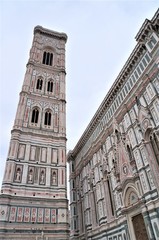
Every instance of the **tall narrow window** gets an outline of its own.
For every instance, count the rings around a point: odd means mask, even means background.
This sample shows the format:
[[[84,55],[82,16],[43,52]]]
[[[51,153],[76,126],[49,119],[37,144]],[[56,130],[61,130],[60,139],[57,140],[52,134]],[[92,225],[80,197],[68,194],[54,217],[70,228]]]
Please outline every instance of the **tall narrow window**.
[[[127,150],[129,158],[129,161],[132,161],[133,159],[133,154],[132,149],[128,144],[127,146]]]
[[[48,80],[47,91],[49,92],[53,92],[53,81],[51,79],[49,82]]]
[[[48,65],[52,66],[53,58],[53,54],[49,52],[47,52],[45,51],[43,55],[43,59],[42,63]]]
[[[115,213],[114,212],[113,200],[112,197],[111,188],[110,183],[108,178],[106,182],[107,186],[109,195],[108,194],[109,198],[111,207],[110,205],[110,207],[112,215],[113,217]]]
[[[32,115],[31,122],[34,123],[38,123],[38,120],[39,112],[37,108],[36,108],[32,111]]]
[[[42,81],[42,79],[38,79],[37,82],[36,89],[42,90],[43,79]]]
[[[45,113],[45,115],[44,124],[50,126],[51,124],[51,113],[48,109]]]
[[[152,148],[156,157],[156,159],[159,166],[159,142],[156,136],[156,134],[154,134],[150,136],[150,140],[151,142]]]

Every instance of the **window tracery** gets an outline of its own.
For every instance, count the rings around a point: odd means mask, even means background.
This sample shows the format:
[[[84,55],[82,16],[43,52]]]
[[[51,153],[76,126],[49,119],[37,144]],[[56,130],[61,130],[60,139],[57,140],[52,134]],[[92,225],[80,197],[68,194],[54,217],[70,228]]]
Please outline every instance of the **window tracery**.
[[[39,112],[38,108],[34,108],[32,112],[32,116],[31,121],[33,123],[38,123]]]
[[[43,55],[43,59],[42,63],[46,65],[52,66],[53,58],[53,53],[45,51],[44,51]]]
[[[47,91],[49,92],[53,92],[53,81],[51,80],[49,80],[47,86]]]
[[[52,115],[50,110],[49,109],[45,112],[44,125],[49,126],[51,126],[51,121]]]
[[[38,78],[36,86],[36,89],[41,90],[42,90],[43,82],[44,81],[40,78]]]

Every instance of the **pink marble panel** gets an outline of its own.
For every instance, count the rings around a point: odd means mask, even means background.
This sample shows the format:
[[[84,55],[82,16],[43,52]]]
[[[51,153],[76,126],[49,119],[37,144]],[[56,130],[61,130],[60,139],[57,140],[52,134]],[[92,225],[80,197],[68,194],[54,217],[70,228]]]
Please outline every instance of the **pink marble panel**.
[[[30,208],[28,207],[26,207],[24,211],[24,222],[30,222]]]
[[[56,209],[51,209],[51,223],[56,223]]]
[[[10,214],[9,221],[14,222],[15,222],[16,215],[17,207],[11,207],[10,212]]]

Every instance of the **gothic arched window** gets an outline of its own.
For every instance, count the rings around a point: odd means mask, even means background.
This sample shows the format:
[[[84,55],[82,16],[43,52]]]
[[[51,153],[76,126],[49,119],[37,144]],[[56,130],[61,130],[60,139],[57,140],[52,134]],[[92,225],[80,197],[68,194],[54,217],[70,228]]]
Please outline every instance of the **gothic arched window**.
[[[31,121],[33,123],[38,123],[38,120],[39,112],[37,108],[35,108],[34,110],[33,108]]]
[[[43,80],[42,79],[38,79],[37,82],[36,89],[42,90]]]
[[[53,56],[53,54],[49,52],[46,52],[46,50],[43,54],[43,59],[42,63],[48,65],[52,66]]]
[[[45,113],[44,125],[46,125],[50,126],[51,124],[51,114],[50,110],[47,110]]]
[[[47,90],[49,92],[53,92],[53,81],[49,80],[51,81],[48,81]]]

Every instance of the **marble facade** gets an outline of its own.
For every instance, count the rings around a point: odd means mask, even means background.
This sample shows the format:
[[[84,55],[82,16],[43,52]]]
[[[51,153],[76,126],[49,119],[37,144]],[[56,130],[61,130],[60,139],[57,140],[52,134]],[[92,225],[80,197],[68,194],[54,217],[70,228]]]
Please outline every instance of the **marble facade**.
[[[34,29],[34,36],[23,84],[21,92],[14,124],[11,134],[11,138],[0,198],[0,239],[29,239],[38,240],[42,239],[49,240],[56,239],[65,240],[69,238],[68,207],[67,192],[66,169],[66,121],[65,78],[66,73],[65,68],[65,46],[67,39],[66,33],[60,33],[46,29],[37,25]]]
[[[137,43],[131,54],[117,78],[73,150],[69,152],[67,158],[69,165],[70,174],[69,178],[70,184],[70,239],[75,240],[80,240],[84,239],[93,240],[144,240],[148,239],[154,240],[159,239],[159,9],[151,20],[146,19],[136,36]]]

